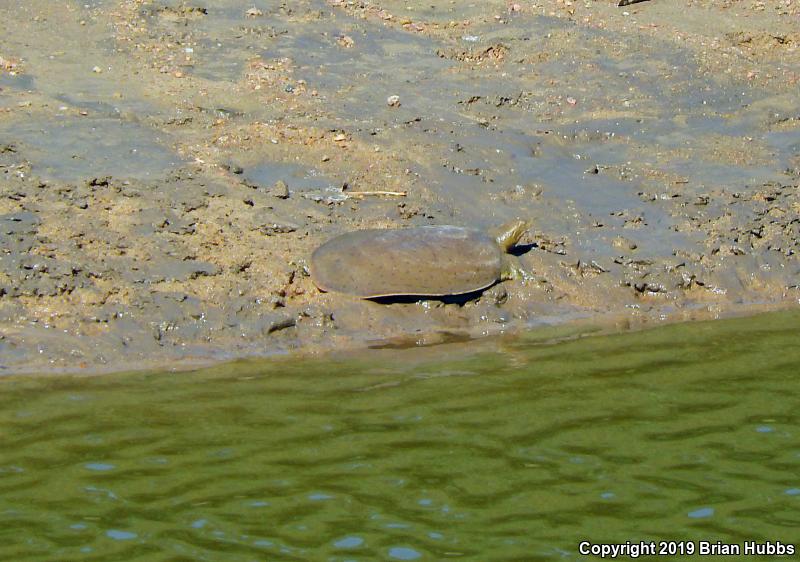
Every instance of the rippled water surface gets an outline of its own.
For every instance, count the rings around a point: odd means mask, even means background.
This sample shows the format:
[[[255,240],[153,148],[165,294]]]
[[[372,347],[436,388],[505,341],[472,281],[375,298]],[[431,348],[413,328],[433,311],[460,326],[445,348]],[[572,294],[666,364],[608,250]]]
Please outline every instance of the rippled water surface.
[[[670,326],[645,332],[545,343],[542,334],[465,351],[463,346],[374,352],[347,359],[235,364],[198,372],[119,375],[90,378],[7,378],[0,381],[0,560],[503,560],[578,559],[577,542],[678,539],[735,541],[772,539],[796,543],[800,517],[800,353],[800,314],[793,312],[720,322]]]

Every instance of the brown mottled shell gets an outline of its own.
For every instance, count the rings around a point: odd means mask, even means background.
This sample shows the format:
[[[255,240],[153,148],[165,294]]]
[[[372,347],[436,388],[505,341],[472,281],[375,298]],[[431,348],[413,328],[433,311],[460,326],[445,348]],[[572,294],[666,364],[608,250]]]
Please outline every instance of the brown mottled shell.
[[[439,296],[463,294],[486,288],[501,278],[504,252],[493,237],[480,231],[454,226],[426,226],[396,230],[366,230],[351,232],[332,239],[315,250],[311,258],[311,276],[317,287],[324,291],[336,291],[366,298],[394,296]]]

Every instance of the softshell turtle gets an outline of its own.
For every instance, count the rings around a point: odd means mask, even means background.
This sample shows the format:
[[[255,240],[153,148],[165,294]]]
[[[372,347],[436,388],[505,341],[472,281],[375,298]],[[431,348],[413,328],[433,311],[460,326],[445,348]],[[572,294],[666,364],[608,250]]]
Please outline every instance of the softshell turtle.
[[[499,281],[515,277],[518,269],[507,252],[516,244],[529,227],[528,221],[516,220],[490,233],[457,226],[427,226],[403,229],[373,229],[350,232],[332,239],[315,250],[311,256],[311,278],[320,290],[341,292],[364,298],[373,298],[399,296],[424,296],[437,297],[470,293],[484,289]]]

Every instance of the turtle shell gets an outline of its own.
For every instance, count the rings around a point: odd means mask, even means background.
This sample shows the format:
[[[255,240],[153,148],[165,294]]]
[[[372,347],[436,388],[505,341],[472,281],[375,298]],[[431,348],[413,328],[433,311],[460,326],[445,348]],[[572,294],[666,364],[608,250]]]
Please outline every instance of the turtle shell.
[[[455,226],[426,226],[413,228],[390,230],[378,229],[355,231],[334,238],[315,250],[311,258],[311,276],[317,287],[324,291],[336,291],[366,298],[394,296],[439,296],[463,294],[486,288],[500,279],[503,263],[503,251],[494,239],[484,232]]]

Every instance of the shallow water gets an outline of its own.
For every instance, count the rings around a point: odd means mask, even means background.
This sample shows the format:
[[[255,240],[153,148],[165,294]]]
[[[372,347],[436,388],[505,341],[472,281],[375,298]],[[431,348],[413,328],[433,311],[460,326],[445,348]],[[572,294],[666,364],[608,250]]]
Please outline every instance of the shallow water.
[[[705,540],[738,543],[747,540],[795,540],[800,518],[800,417],[797,412],[800,313],[788,312],[753,318],[670,326],[643,332],[549,342],[556,333],[540,332],[518,339],[404,350],[377,350],[348,358],[231,364],[199,372],[48,378],[11,377],[0,380],[0,488],[0,558],[7,560],[440,560],[495,560],[578,559],[578,541]]]
[[[83,122],[67,118],[60,120],[30,120],[14,129],[16,136],[36,159],[38,175],[43,179],[78,182],[96,173],[98,177],[113,175],[142,179],[161,176],[180,162],[180,158],[168,149],[164,139],[155,136],[146,128],[114,117],[113,110],[108,110],[109,116]]]

